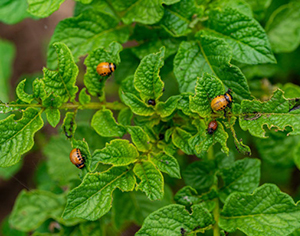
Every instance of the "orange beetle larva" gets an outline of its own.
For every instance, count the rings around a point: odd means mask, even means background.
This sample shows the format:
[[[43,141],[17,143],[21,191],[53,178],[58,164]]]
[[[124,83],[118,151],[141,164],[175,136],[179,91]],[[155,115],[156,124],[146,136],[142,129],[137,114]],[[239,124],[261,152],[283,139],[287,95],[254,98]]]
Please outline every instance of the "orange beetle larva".
[[[74,149],[70,152],[70,160],[77,168],[82,169],[84,166],[84,158],[82,156],[80,149],[76,148]]]
[[[231,91],[229,88],[228,91],[223,95],[219,95],[214,98],[211,102],[211,108],[215,111],[219,111],[225,109],[232,101],[232,97],[230,93]]]
[[[115,71],[116,67],[116,65],[114,63],[102,62],[99,64],[98,65],[96,69],[97,73],[102,76],[107,76],[111,74],[111,73]]]

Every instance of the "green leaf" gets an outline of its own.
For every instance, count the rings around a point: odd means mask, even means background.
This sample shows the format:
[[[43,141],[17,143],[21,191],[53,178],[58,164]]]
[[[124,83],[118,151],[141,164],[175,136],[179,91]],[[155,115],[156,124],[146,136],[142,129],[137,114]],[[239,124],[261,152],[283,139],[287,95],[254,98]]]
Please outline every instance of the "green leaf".
[[[68,138],[72,138],[74,134],[77,127],[76,123],[75,122],[75,115],[77,115],[73,112],[67,112],[65,115],[65,116],[62,127],[65,135]]]
[[[180,100],[178,101],[177,108],[182,111],[185,115],[191,116],[192,114],[192,112],[190,110],[189,99],[190,95],[194,95],[191,93],[181,93],[181,97],[182,96]]]
[[[93,1],[91,0],[75,0],[81,2],[83,4],[89,4]]]
[[[96,112],[93,117],[91,123],[92,126],[98,134],[104,137],[122,137],[125,133],[126,132],[125,128],[121,125],[117,124],[113,116],[113,112],[107,109],[103,109]]]
[[[192,41],[188,42],[183,41],[180,46],[176,55],[174,59],[174,73],[179,84],[179,90],[182,94],[182,92],[194,92],[196,81],[198,76],[201,76],[201,71],[209,72],[209,66],[205,63],[203,63],[204,59],[201,53],[200,48],[197,43]]]
[[[202,54],[206,61],[206,62],[213,73],[219,77],[219,78],[227,87],[232,89],[234,93],[239,96],[239,99],[243,99],[246,98],[250,99],[251,97],[249,89],[246,78],[238,67],[229,63],[233,54],[232,55],[232,50],[230,46],[223,39],[213,38],[209,36],[202,35],[200,34],[204,31],[200,31],[200,32],[197,36],[200,42],[200,46]]]
[[[44,18],[49,16],[54,12],[58,10],[60,6],[64,1],[65,0],[27,0],[27,1],[29,5],[27,11],[31,14],[38,17]]]
[[[140,61],[132,52],[130,48],[125,48],[124,50],[120,52],[121,63],[119,64],[117,69],[114,73],[114,78],[117,83],[121,83],[122,82],[129,76],[134,75],[135,71],[138,66],[140,62]],[[149,54],[148,52],[147,55]]]
[[[58,96],[56,96],[52,94],[50,94],[42,103],[43,107],[48,108],[60,108],[62,104],[61,98]]]
[[[111,2],[114,7],[115,10],[120,11],[124,11],[128,8],[137,1],[135,0],[122,1],[118,0],[112,0],[112,2]]]
[[[171,5],[181,1],[182,0],[162,0],[162,3],[166,5]]]
[[[283,95],[283,91],[279,89],[274,92],[273,96],[269,100],[265,102],[261,102],[256,100],[251,101],[247,100],[242,101],[241,106],[241,112],[245,113],[244,116],[239,118],[239,124],[244,131],[249,130],[250,134],[254,136],[262,138],[266,138],[265,134],[264,125],[265,125],[270,129],[275,126],[277,130],[285,130],[285,127],[289,126],[292,127],[292,131],[288,135],[296,135],[300,134],[300,117],[296,110],[294,111],[290,111],[293,107],[294,99],[286,99]]]
[[[246,0],[247,3],[252,7],[253,11],[258,13],[262,11],[263,11],[268,8],[271,3],[272,0]]]
[[[15,55],[15,50],[14,46],[10,43],[2,40],[0,40],[0,69],[1,67],[0,74],[0,100],[4,102],[8,102],[9,100],[9,88],[8,83],[9,85],[9,79],[12,73],[12,71],[11,73],[13,59]],[[1,11],[2,7],[0,2],[0,21],[2,16]]]
[[[217,77],[204,73],[203,77],[198,78],[195,89],[195,93],[194,97],[190,96],[190,102],[189,106],[191,111],[199,114],[199,116],[203,117],[208,116],[210,115],[212,111],[211,106],[211,100],[215,97],[217,96],[225,93],[225,91],[224,87],[222,83]]]
[[[227,156],[225,153],[219,152],[215,154],[215,158],[217,166],[218,169],[231,168],[229,167],[234,166],[235,158],[233,151],[231,150]]]
[[[260,160],[256,159],[244,158],[244,159],[236,161],[233,166],[228,167],[220,170],[220,174],[224,182],[223,187],[219,190],[220,199],[224,202],[229,195],[234,192],[244,192],[251,193],[259,186],[260,178]]]
[[[85,60],[84,64],[85,64],[87,68],[86,73],[84,77],[84,83],[88,90],[91,95],[100,97],[102,94],[106,79],[111,76],[110,75],[104,76],[102,76],[98,74],[96,69],[99,63],[103,62],[107,62],[116,64],[117,66],[120,62],[120,59],[119,54],[122,49],[122,45],[116,42],[111,42],[107,48],[101,47],[91,52],[87,58]]]
[[[238,10],[241,13],[251,18],[253,15],[251,7],[245,0],[218,0],[209,5],[211,6],[210,7],[218,8],[222,8],[222,9],[226,8],[230,8]],[[265,0],[261,0],[263,1]]]
[[[143,128],[146,133],[151,141],[152,142],[156,142],[158,138],[157,135],[151,126],[153,126],[153,124],[149,123],[151,124],[147,124],[143,125]],[[149,119],[150,122],[154,122],[152,121],[155,120],[155,117],[154,119]]]
[[[298,98],[300,93],[300,86],[297,85],[292,83],[287,83],[282,86],[279,86],[279,88],[281,88],[284,92],[285,97],[288,98]]]
[[[121,110],[118,115],[118,119],[117,119],[120,124],[124,126],[130,125],[131,124],[131,120],[133,116],[133,114],[129,108],[125,108]]]
[[[0,231],[1,233],[2,231],[2,235],[5,236],[27,236],[27,233],[14,229],[10,226],[8,221],[8,217],[7,217],[1,222]]]
[[[275,11],[273,13],[270,17],[266,25],[266,30],[269,37],[272,48],[275,53],[284,53],[293,51],[299,46],[300,42],[300,24],[299,20],[300,14],[300,3],[295,1],[288,4],[282,6]]]
[[[80,171],[76,166],[72,164],[69,158],[69,155],[72,149],[69,141],[67,141],[64,137],[58,136],[52,136],[49,142],[43,149],[43,153],[47,158],[47,171],[52,179],[60,186],[70,186],[74,180],[79,180],[78,175]]]
[[[36,187],[38,190],[49,191],[55,193],[61,193],[62,191],[56,183],[50,176],[47,169],[46,163],[45,161],[41,161],[37,166],[33,177],[34,181],[35,185],[36,183]]]
[[[81,235],[84,236],[104,236],[101,222],[97,221],[89,221],[81,224],[80,224],[79,228],[80,226]]]
[[[184,187],[178,191],[174,197],[174,200],[178,203],[189,207],[192,205],[199,204],[197,203],[201,202],[214,199],[214,198],[218,197],[218,193],[213,189],[207,192],[204,192],[200,194],[198,194],[197,190],[189,186],[186,186]]]
[[[61,42],[66,44],[70,49],[76,61],[78,61],[78,57],[86,54],[91,52],[96,49],[100,47],[104,47],[108,46],[111,42],[116,41],[120,43],[123,43],[127,41],[129,34],[128,27],[123,25],[119,25],[119,20],[107,13],[90,10],[88,11],[84,11],[83,13],[76,17],[69,18],[59,22],[51,39],[50,44],[51,45],[56,42]],[[47,61],[47,65],[51,68],[55,68],[56,62],[53,48],[49,47]]]
[[[186,184],[196,189],[206,189],[211,187],[216,179],[215,173],[216,171],[215,163],[211,161],[196,161],[198,162],[194,162],[187,167],[184,171],[183,174],[183,178]]]
[[[134,85],[134,75],[131,75],[122,80],[121,86],[119,90],[119,96],[121,97],[123,93],[130,93],[134,95],[138,98],[140,97],[139,93],[136,89]]]
[[[187,35],[187,34],[191,33],[190,23],[191,23],[193,15],[198,13],[199,11],[196,6],[195,1],[185,0],[181,0],[181,1],[177,3],[165,8],[164,15],[160,23],[161,26],[174,37],[178,37]]]
[[[156,110],[157,114],[158,114],[163,118],[170,116],[175,110],[179,101],[182,97],[183,96],[177,95],[169,97],[167,101],[163,102],[158,102],[156,106]]]
[[[101,1],[83,0],[74,0],[80,2],[76,3],[74,12],[74,16],[78,16],[82,13],[84,12],[88,12],[91,14],[95,14],[97,11],[100,15],[103,12],[107,13],[114,17],[114,18],[118,18],[115,11],[111,7],[109,4],[112,3],[113,0],[109,3],[105,1]],[[86,2],[90,2],[89,4]],[[115,9],[115,6],[114,7]]]
[[[41,118],[41,111],[33,108],[29,108],[24,111],[21,119],[17,120],[13,119],[15,115],[11,115],[5,119],[0,121],[0,129],[2,134],[0,138],[0,167],[7,167],[13,165],[19,161],[22,155],[28,151],[32,148],[34,143],[33,138],[34,133],[43,127],[43,122]]]
[[[209,16],[208,24],[205,33],[215,37],[222,38],[232,47],[233,51],[232,55],[234,60],[247,64],[275,63],[276,61],[272,53],[269,41],[266,34],[264,30],[259,23],[255,20],[239,12],[238,10],[230,8],[226,8],[223,10],[214,10],[210,11]]]
[[[133,35],[131,37],[138,41],[139,45],[130,49],[139,59],[141,59],[148,55],[152,53],[155,53],[160,50],[160,48],[164,46],[166,50],[164,59],[165,58],[166,59],[177,52],[178,47],[181,41],[180,39],[175,38],[171,37],[169,33],[166,32],[163,28],[159,27],[146,26],[136,25],[134,29]]]
[[[145,152],[149,151],[151,149],[152,145],[150,144],[150,140],[148,136],[143,129],[139,126],[127,126],[126,128],[131,137],[132,142],[133,142],[136,147],[138,151]]]
[[[86,122],[79,122],[77,127],[75,136],[77,140],[81,140],[85,139],[88,144],[91,151],[92,152],[93,152],[97,149],[100,149],[105,147],[106,143],[110,142],[113,139],[109,138],[106,138],[99,136],[93,128]]]
[[[31,235],[34,236],[61,236],[61,234],[59,233],[45,233],[36,231]],[[77,234],[79,230],[77,229],[79,228],[75,228],[73,232],[72,231],[72,235],[78,236]],[[66,232],[62,230],[64,234],[65,232],[66,234],[70,232]],[[45,227],[43,224],[41,227]]]
[[[162,200],[158,200],[154,201],[149,200],[145,194],[140,191],[134,191],[126,193],[119,191],[115,191],[114,194],[113,200],[112,214],[115,224],[118,229],[126,222],[130,221],[134,221],[136,224],[141,225],[146,217],[153,212],[158,209],[167,205],[171,204],[173,196],[171,189],[165,186],[164,197]],[[120,206],[122,206],[122,210],[120,212]]]
[[[27,79],[23,79],[18,85],[16,89],[16,93],[19,99],[23,101],[23,102],[30,103],[35,99],[40,99],[44,100],[46,96],[45,86],[42,79],[36,79],[34,80],[32,85],[33,87],[33,92],[32,94],[28,94],[24,91],[26,80]]]
[[[193,150],[190,146],[188,141],[192,136],[191,134],[187,132],[180,128],[176,127],[173,132],[172,137],[172,141],[175,146],[179,148],[185,153],[189,155],[190,155],[194,154]]]
[[[299,143],[295,145],[297,147],[293,148],[293,156],[294,162],[299,170],[300,168],[300,154],[299,156],[300,152],[300,147]]]
[[[43,102],[43,106],[46,107],[45,111],[47,119],[49,123],[52,127],[56,127],[60,120],[60,112],[58,108],[62,105],[62,102],[60,97],[57,97],[52,94],[50,94],[50,96],[46,98]]]
[[[158,53],[151,54],[143,58],[140,63],[134,75],[134,86],[140,93],[141,98],[145,101],[148,101],[150,98],[155,100],[162,96],[164,84],[161,79],[159,75],[160,69],[163,65],[165,61],[163,61],[165,50],[163,46]]]
[[[250,236],[266,235],[267,236],[276,235],[283,236],[288,235],[300,227],[299,216],[300,207],[296,205],[291,197],[284,193],[280,192],[279,188],[272,184],[265,184],[254,191],[254,194],[242,193],[234,193],[230,195],[226,201],[223,209],[221,213],[221,217],[219,223],[220,227],[228,232],[232,232],[238,229]]]
[[[144,192],[150,200],[153,200],[162,199],[164,194],[163,190],[164,182],[163,177],[160,171],[156,169],[156,168],[152,162],[148,161],[142,161],[142,162],[135,164],[134,168],[133,170],[135,174],[141,181],[137,186],[137,190],[140,190]]]
[[[80,91],[79,96],[79,101],[81,105],[87,104],[90,103],[91,99],[91,96],[86,93],[86,88],[84,88]]]
[[[132,172],[125,167],[115,167],[107,170],[107,171],[100,173],[89,173],[84,177],[83,181],[80,185],[69,192],[68,196],[67,203],[63,216],[65,219],[70,218],[77,217],[92,221],[99,218],[108,212],[111,207],[112,197],[112,193],[117,187],[123,191],[132,191],[134,188],[136,180]]]
[[[54,43],[53,46],[57,52],[59,64],[58,69],[59,70],[53,71],[46,68],[43,69],[44,75],[44,79],[45,89],[47,93],[52,93],[62,98],[62,102],[66,102],[69,100],[74,101],[78,88],[75,84],[78,73],[78,68],[75,63],[72,56],[71,52],[67,46],[63,43]]]
[[[63,221],[60,218],[63,208],[65,204],[65,195],[56,195],[50,192],[43,191],[39,190],[33,190],[29,192],[23,190],[19,195],[17,199],[12,212],[9,219],[9,223],[16,229],[28,232],[37,228],[47,219],[52,218],[61,222]]]
[[[102,149],[100,150],[95,150],[92,157],[91,165],[91,169],[95,169],[98,163],[110,164],[114,166],[126,166],[137,161],[139,154],[136,148],[131,144],[130,144],[128,140],[114,139],[116,140],[113,140]]]
[[[294,166],[294,159],[297,158],[297,154],[295,152],[299,143],[299,136],[287,136],[288,130],[281,132],[271,131],[267,133],[268,137],[267,139],[255,138],[254,140],[258,151],[260,156],[265,163],[271,164],[280,168],[289,167]]]
[[[233,116],[228,120],[228,124],[227,122],[224,122],[225,126],[227,129],[230,128],[232,133],[234,143],[237,150],[237,151],[243,155],[251,156],[251,150],[249,146],[245,145],[242,141],[242,139],[238,140],[238,138],[235,131],[234,127],[237,117]],[[236,106],[234,106],[233,105],[232,112],[235,113],[235,110]],[[240,110],[240,106],[238,104],[238,106]],[[235,114],[239,114],[239,111],[238,113]]]
[[[144,24],[153,24],[158,22],[162,17],[164,13],[163,8],[161,4],[161,0],[131,0],[126,3],[128,7],[125,11],[125,15],[122,17],[122,21],[126,24],[130,24],[133,22],[138,22]],[[115,2],[120,2],[124,0],[122,0],[115,0]]]
[[[142,101],[135,95],[131,93],[122,93],[121,96],[122,101],[128,106],[129,106],[133,113],[134,113],[141,116],[149,116],[153,115],[155,111],[154,112],[153,106],[151,106],[146,104]]]
[[[171,177],[180,179],[181,177],[180,172],[180,168],[178,163],[176,159],[172,156],[166,153],[162,152],[155,154],[154,153],[152,154],[150,159],[159,170],[166,173]]]
[[[198,133],[193,137],[194,138],[189,140],[191,146],[193,146],[198,154],[208,151],[208,150],[210,146],[215,144],[215,143],[219,142],[222,146],[221,151],[227,154],[229,153],[229,150],[227,146],[228,133],[224,130],[223,124],[217,121],[218,125],[217,129],[212,135],[207,133],[208,122],[206,125],[202,120],[198,127]]]
[[[162,208],[154,212],[147,217],[142,227],[135,236],[166,236],[164,235],[172,236],[185,234],[192,234],[196,229],[198,233],[199,232],[203,232],[213,224],[213,219],[208,210],[199,205],[192,206],[192,215],[187,211],[184,206],[175,204],[173,204]]]
[[[1,21],[7,24],[15,24],[23,20],[24,18],[29,17],[29,15],[27,11],[26,12],[28,6],[27,1],[21,0],[2,0],[0,3],[0,21]]]
[[[232,50],[224,40],[203,35],[200,34],[204,31],[200,31],[196,36],[199,41],[183,42],[182,43],[174,60],[174,72],[179,85],[179,90],[182,92],[194,92],[197,79],[197,77],[202,76],[204,72],[217,76],[227,87],[232,89],[239,99],[246,98],[250,98],[250,91],[246,79],[238,67],[229,63],[232,55]]]
[[[11,178],[19,171],[23,164],[22,162],[23,161],[19,162],[12,166],[6,167],[7,168],[0,167],[0,179],[7,180],[9,180]]]
[[[135,124],[143,127],[145,132],[147,130],[146,126],[147,127],[151,129],[150,133],[148,129],[147,133],[149,137],[149,138],[157,135],[153,128],[153,126],[158,125],[160,122],[160,118],[157,116],[148,117],[140,116],[135,116],[134,118],[134,122]],[[155,141],[157,139],[156,137]]]
[[[45,111],[47,119],[50,125],[55,128],[59,122],[60,120],[60,113],[59,109],[55,108],[47,108]]]
[[[196,190],[190,186],[186,186],[184,187],[178,191],[174,197],[174,200],[179,204],[187,206],[194,205],[200,202],[201,201],[198,196],[197,190]]]
[[[300,229],[296,230],[291,234],[288,235],[290,236],[299,236],[300,234],[300,230],[298,230]]]

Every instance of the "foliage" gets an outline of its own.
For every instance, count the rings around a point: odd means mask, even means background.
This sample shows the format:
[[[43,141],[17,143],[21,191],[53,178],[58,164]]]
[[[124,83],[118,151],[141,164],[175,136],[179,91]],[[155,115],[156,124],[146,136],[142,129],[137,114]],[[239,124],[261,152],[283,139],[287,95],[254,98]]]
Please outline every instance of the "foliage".
[[[297,79],[300,75],[298,54],[300,41],[300,6],[299,2],[239,0],[214,1],[198,0],[77,0],[73,16],[58,23],[49,43],[47,54],[47,64],[40,78],[20,80],[16,88],[16,98],[10,102],[8,82],[15,50],[9,42],[0,40],[0,114],[0,177],[6,180],[21,168],[23,157],[36,144],[36,149],[41,149],[46,159],[36,170],[36,189],[20,192],[9,219],[3,222],[2,235],[22,235],[31,232],[35,235],[120,235],[133,222],[140,227],[137,236],[164,235],[232,235],[296,235],[300,228],[300,208],[290,195],[281,192],[274,182],[297,199],[296,187],[289,189],[292,170],[300,167],[300,146],[298,142],[300,134],[300,88],[291,77],[292,71]],[[5,0],[0,3],[0,20],[7,24],[14,24],[26,18],[46,18],[61,7],[65,0],[29,0],[25,1]],[[73,148],[79,148],[86,164],[80,171],[69,160],[68,155]],[[96,69],[100,62],[113,63],[117,69],[111,74],[100,76]],[[60,133],[48,140],[41,129],[48,124]],[[211,101],[218,95],[226,107],[219,111],[212,110]],[[281,181],[271,170],[278,167],[286,170]],[[218,126],[211,135],[208,131],[208,125],[214,119]],[[112,76],[116,85],[111,92],[107,80]],[[230,104],[223,96],[229,92],[234,101]],[[114,102],[107,102],[107,95],[113,93]],[[83,55],[85,68],[78,66]]]

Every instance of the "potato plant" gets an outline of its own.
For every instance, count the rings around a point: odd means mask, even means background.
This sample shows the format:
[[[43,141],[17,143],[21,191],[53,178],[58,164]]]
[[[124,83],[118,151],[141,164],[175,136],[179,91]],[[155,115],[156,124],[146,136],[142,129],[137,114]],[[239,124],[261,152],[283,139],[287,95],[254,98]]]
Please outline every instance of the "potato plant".
[[[8,101],[7,82],[14,52],[13,44],[0,40],[1,89],[0,154],[0,175],[3,179],[13,175],[21,167],[23,157],[35,146],[47,158],[37,166],[35,178],[36,189],[21,191],[9,216],[2,224],[2,235],[66,236],[71,235],[98,236],[131,235],[127,229],[134,225],[138,226],[135,236],[242,235],[256,236],[281,235],[300,235],[299,179],[300,155],[300,92],[299,81],[300,1],[266,0],[93,0],[77,0],[73,16],[58,23],[47,48],[47,62],[40,77],[20,80],[15,90],[17,95],[13,101]],[[0,20],[7,24],[14,24],[28,17],[36,19],[48,17],[60,7],[64,0],[6,0],[0,2]],[[79,149],[85,166],[79,169],[69,160],[71,149]],[[99,63],[113,63],[117,68],[107,75],[97,73]],[[50,135],[41,130],[45,125],[52,126],[59,134]],[[211,109],[217,95],[225,109]],[[212,130],[207,130],[211,121],[216,122]],[[226,93],[233,97],[231,102],[224,98]]]

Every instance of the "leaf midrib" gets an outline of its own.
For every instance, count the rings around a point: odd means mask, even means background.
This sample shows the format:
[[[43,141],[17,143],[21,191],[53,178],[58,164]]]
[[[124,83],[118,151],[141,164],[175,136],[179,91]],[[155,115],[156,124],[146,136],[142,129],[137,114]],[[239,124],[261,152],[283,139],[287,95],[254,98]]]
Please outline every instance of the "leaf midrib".
[[[4,142],[0,144],[1,146],[3,145],[12,139],[20,133],[36,119],[40,114],[41,113],[44,111],[42,110],[38,112],[36,116],[32,119],[20,130]]]
[[[129,170],[127,170],[124,172],[116,178],[109,182],[100,189],[93,194],[82,202],[76,206],[72,208],[70,212],[75,211],[73,210],[79,207],[83,204],[87,202],[88,200],[89,202],[89,199],[93,197],[97,194],[102,191],[111,184],[116,181],[124,175],[128,173]],[[112,170],[113,167],[109,169],[109,170],[103,173],[107,174],[110,170]],[[78,189],[80,187],[79,185]],[[114,187],[117,188],[117,187],[118,186]],[[98,176],[100,176],[99,174]]]
[[[259,53],[263,56],[267,58],[270,58],[263,53],[250,45],[247,44],[243,42],[229,36],[221,33],[210,28],[206,28],[205,30],[210,31],[216,34],[217,36],[218,34],[221,38],[230,39],[228,40],[233,40],[235,43],[240,44],[241,44],[247,48],[250,48],[255,51]]]
[[[300,212],[298,208],[298,211],[288,212],[271,213],[266,214],[268,213],[251,214],[247,215],[235,216],[227,216],[229,217],[221,215],[221,218],[226,219],[234,219],[247,218],[260,216],[267,215],[280,215],[284,214],[295,213]]]

